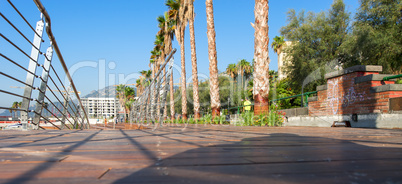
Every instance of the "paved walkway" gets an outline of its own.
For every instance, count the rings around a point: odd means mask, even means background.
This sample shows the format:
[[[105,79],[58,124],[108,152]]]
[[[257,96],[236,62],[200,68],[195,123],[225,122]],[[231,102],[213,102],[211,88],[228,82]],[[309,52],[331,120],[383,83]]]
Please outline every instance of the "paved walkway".
[[[53,130],[24,132],[20,131],[0,131],[0,183],[86,183],[210,183],[395,183],[402,182],[402,130],[342,128],[258,127],[200,126],[182,127],[167,127],[155,129],[131,130],[107,130],[63,131]]]

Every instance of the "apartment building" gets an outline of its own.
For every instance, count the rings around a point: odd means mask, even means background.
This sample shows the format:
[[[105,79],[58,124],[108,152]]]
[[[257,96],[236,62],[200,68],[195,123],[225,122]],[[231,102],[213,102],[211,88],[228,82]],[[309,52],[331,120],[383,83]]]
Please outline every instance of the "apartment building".
[[[90,118],[98,118],[116,116],[120,108],[119,101],[115,98],[97,98],[91,97],[89,98],[85,98],[81,99],[84,107]]]

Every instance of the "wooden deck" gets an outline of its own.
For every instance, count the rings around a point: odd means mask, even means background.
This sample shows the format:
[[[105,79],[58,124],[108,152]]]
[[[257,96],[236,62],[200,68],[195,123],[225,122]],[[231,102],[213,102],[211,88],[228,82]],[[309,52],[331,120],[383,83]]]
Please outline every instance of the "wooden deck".
[[[70,131],[66,130],[26,131],[0,131],[0,183],[50,183],[54,184],[71,183],[230,183],[402,183],[402,130],[344,128],[256,127],[210,126],[199,125],[186,127],[165,127],[156,129],[130,130],[100,130]]]

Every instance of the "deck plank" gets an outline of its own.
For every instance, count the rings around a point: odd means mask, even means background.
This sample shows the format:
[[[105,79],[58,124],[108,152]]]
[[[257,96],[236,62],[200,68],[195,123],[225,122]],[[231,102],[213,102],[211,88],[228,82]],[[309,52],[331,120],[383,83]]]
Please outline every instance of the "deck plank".
[[[0,183],[146,183],[266,183],[270,182],[283,183],[393,183],[402,182],[402,130],[392,129],[327,128],[301,127],[242,127],[201,125],[203,126],[190,126],[160,127],[153,132],[152,128],[139,130],[107,129],[88,130],[78,131],[74,130],[14,131],[0,131]]]

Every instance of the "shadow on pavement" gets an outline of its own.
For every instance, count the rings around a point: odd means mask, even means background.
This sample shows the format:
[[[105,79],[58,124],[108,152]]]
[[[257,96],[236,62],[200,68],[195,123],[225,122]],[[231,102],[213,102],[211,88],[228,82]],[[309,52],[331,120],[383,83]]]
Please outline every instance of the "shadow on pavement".
[[[402,149],[365,146],[348,141],[318,137],[302,136],[291,134],[276,133],[263,137],[247,138],[233,144],[226,144],[197,148],[167,158],[139,171],[134,170],[129,176],[119,179],[113,183],[272,183],[343,183],[347,182],[358,183],[395,183],[402,182]],[[127,169],[120,172],[131,172]]]

